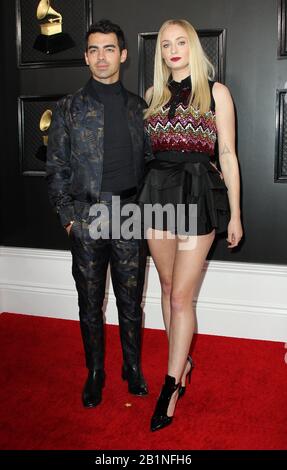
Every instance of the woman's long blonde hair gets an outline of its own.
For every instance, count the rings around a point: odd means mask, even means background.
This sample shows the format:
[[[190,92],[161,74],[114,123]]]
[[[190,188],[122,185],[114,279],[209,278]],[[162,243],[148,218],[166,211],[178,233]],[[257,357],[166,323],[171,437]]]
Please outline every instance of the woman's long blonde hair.
[[[184,29],[188,37],[189,51],[189,58],[190,74],[192,78],[192,90],[189,105],[197,109],[202,113],[208,112],[210,108],[211,95],[208,79],[214,79],[214,68],[203,50],[197,34],[192,25],[187,20],[175,20],[171,19],[164,22],[159,31],[157,39],[155,55],[154,70],[154,78],[152,96],[147,98],[149,106],[145,113],[145,118],[159,111],[159,109],[167,103],[171,97],[171,93],[168,87],[168,80],[170,76],[170,70],[163,59],[161,50],[162,34],[166,27],[170,25],[179,25]]]

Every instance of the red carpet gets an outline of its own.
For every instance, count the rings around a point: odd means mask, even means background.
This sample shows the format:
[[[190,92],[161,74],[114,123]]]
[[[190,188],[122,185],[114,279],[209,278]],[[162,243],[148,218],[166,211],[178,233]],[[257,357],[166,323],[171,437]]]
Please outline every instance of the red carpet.
[[[33,449],[92,449],[96,450],[139,449],[153,450],[232,449],[287,449],[287,365],[283,359],[287,351],[282,343],[244,340],[204,335],[199,335],[195,337],[193,355],[196,365],[186,395],[178,404],[174,421],[170,427],[155,433],[149,431],[150,418],[165,372],[167,353],[167,341],[163,331],[145,330],[143,346],[143,368],[151,392],[145,399],[127,394],[127,385],[120,379],[121,356],[118,327],[107,326],[106,384],[102,404],[94,409],[84,409],[81,404],[81,390],[86,377],[78,322],[3,313],[0,317],[1,333],[0,349],[1,365],[1,411],[0,450]]]

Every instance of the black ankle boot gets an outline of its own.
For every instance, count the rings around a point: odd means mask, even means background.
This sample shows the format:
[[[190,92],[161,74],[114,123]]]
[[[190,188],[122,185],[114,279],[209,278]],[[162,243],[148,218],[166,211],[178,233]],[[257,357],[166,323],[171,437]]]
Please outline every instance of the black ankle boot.
[[[173,394],[179,387],[179,382],[177,385],[175,382],[175,378],[166,374],[165,383],[162,388],[161,393],[158,399],[154,413],[151,420],[151,431],[155,431],[167,426],[167,425],[171,424],[173,417],[167,416],[167,412],[170,401]]]
[[[142,396],[146,395],[148,394],[148,390],[147,385],[142,374],[140,367],[136,365],[130,366],[123,365],[122,370],[122,379],[128,381],[128,389],[130,393],[135,395]]]
[[[89,370],[88,376],[82,393],[82,398],[83,406],[90,408],[97,406],[101,402],[102,398],[102,389],[104,385],[105,374],[103,369],[96,370]]]

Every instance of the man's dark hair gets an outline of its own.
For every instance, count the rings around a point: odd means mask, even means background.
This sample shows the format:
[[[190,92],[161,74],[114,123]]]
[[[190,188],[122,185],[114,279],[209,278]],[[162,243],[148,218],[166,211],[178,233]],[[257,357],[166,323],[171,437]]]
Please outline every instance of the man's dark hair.
[[[96,33],[102,33],[104,34],[115,33],[117,37],[120,51],[122,52],[122,50],[126,48],[124,33],[118,25],[113,23],[110,20],[104,19],[92,24],[89,28],[86,34],[85,41],[86,39],[86,52],[88,48],[88,40],[90,35]]]

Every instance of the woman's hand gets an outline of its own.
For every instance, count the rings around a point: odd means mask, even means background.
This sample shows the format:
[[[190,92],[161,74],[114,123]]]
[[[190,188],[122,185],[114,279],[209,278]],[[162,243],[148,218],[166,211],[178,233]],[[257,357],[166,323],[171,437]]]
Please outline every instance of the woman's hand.
[[[228,227],[227,232],[228,230],[228,235],[227,239],[228,243],[229,243],[228,248],[232,248],[237,247],[243,235],[243,231],[241,222],[240,218],[231,218]]]

